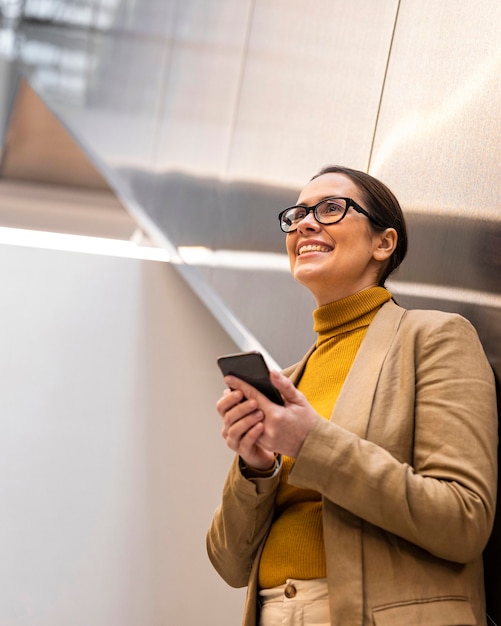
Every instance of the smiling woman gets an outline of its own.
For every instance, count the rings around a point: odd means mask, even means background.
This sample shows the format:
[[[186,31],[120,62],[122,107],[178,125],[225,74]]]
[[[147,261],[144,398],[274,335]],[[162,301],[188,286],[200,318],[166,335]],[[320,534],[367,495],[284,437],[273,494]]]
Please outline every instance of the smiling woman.
[[[270,375],[285,404],[275,404],[250,385],[234,377],[225,377],[229,388],[217,402],[224,440],[236,456],[206,540],[213,566],[231,586],[248,586],[244,626],[361,624],[382,626],[394,624],[486,625],[481,555],[492,528],[495,507],[497,419],[493,375],[474,328],[463,317],[437,311],[407,311],[397,305],[384,285],[387,277],[399,266],[407,251],[406,225],[398,201],[384,184],[363,172],[335,166],[322,169],[302,190],[296,204],[279,215],[293,277],[312,292],[318,308],[313,313],[317,342],[297,365]]]
[[[398,266],[405,256],[407,244],[405,224],[399,204],[394,195],[378,181],[371,184],[390,202],[390,208],[382,210],[389,203],[371,202],[371,195],[362,188],[351,178],[353,170],[334,166],[325,168],[306,185],[299,196],[296,218],[293,222],[293,228],[288,229],[287,246],[292,274],[296,280],[311,289],[319,306],[345,297],[371,286],[383,284],[388,274]],[[338,206],[341,200],[343,210],[329,211],[328,216],[318,214],[318,207]],[[366,203],[370,211],[361,207]],[[334,212],[335,219],[330,218]],[[394,225],[400,229],[398,233]]]

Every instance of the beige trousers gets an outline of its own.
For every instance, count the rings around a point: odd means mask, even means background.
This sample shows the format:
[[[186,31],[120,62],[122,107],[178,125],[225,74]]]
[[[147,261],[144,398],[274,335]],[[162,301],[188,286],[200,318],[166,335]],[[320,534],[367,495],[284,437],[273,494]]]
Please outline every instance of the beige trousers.
[[[328,598],[327,581],[323,579],[303,580],[290,579],[283,585],[269,589],[260,590],[259,597],[261,608],[261,614],[259,626],[330,626],[329,605]]]

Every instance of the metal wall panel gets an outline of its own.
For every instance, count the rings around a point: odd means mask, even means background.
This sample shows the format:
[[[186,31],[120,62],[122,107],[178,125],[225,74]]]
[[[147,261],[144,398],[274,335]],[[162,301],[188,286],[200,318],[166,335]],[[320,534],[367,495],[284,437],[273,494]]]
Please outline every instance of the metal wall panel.
[[[501,377],[501,108],[501,44],[498,36],[501,23],[501,5],[497,2],[441,2],[406,0],[400,6],[370,168],[370,172],[386,181],[401,200],[409,220],[411,242],[409,255],[399,274],[401,299],[410,306],[458,311],[471,319],[477,327],[497,373]]]
[[[365,0],[346,2],[323,0],[315,3],[314,8],[303,0],[279,0],[272,3],[263,0],[256,1],[236,118],[234,138],[228,170],[231,179],[254,180],[296,187],[326,163],[336,162],[347,163],[362,169],[366,168],[393,29],[397,2],[390,0],[375,3]]]
[[[231,0],[213,2],[188,2],[180,5],[176,18],[175,30],[170,46],[170,62],[164,74],[162,105],[159,111],[159,131],[156,137],[156,151],[153,165],[156,172],[181,171],[204,177],[223,175],[228,158],[239,92],[248,34],[252,3],[248,0],[236,3]]]
[[[69,3],[60,0],[26,1],[24,16],[42,21],[22,21],[15,48],[17,65],[86,150],[113,179],[113,187],[147,229],[152,219],[166,244],[189,252],[200,246],[208,253],[222,250],[282,254],[285,241],[276,224],[276,213],[295,199],[300,187],[321,165],[332,161],[369,170],[387,182],[401,199],[409,218],[411,243],[410,256],[392,286],[404,304],[459,310],[475,322],[499,372],[499,213],[499,82],[500,45],[497,38],[501,19],[499,3],[494,0],[469,2],[400,0],[342,2],[322,0],[313,7],[303,0],[249,0],[237,3],[227,0],[106,0]],[[202,293],[212,292],[230,328],[234,314],[282,365],[298,358],[310,342],[312,298],[288,277],[284,258],[268,257],[268,269],[252,273],[255,257],[247,257],[247,270],[236,267],[243,255],[221,266],[215,254],[202,261],[192,254],[191,285]],[[274,320],[286,324],[297,340],[288,343],[275,329]]]
[[[500,132],[501,128],[501,41],[499,37],[501,22],[501,3],[493,1],[458,1],[405,0],[400,7],[370,170],[385,179],[395,188],[406,207],[426,212],[432,209],[435,213],[470,218],[472,213],[478,218],[498,219],[501,202],[501,191],[499,183],[501,156]]]

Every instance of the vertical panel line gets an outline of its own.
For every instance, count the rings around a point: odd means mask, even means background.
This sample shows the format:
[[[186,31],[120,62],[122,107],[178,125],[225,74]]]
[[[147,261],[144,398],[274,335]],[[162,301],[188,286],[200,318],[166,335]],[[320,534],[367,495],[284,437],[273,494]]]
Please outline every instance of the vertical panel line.
[[[235,99],[235,103],[231,120],[225,161],[222,174],[226,177],[229,167],[231,158],[233,143],[241,99],[244,77],[250,42],[255,5],[255,0],[251,0],[249,10],[247,25],[242,53],[242,62],[241,62]]]
[[[171,75],[172,66],[177,34],[179,10],[179,3],[177,0],[174,5],[172,24],[172,31],[164,52],[165,57],[159,83],[159,95],[154,116],[155,131],[151,151],[151,162],[154,172],[157,167],[157,163],[160,147],[160,143],[161,133],[164,122],[165,107],[168,96],[167,92]]]
[[[398,0],[394,23],[393,26],[385,69],[383,79],[379,101],[375,121],[373,134],[369,154],[367,166],[367,172],[371,171],[370,170],[373,154],[378,126],[387,79],[390,61],[392,54],[394,40],[396,31],[400,8],[401,0]]]

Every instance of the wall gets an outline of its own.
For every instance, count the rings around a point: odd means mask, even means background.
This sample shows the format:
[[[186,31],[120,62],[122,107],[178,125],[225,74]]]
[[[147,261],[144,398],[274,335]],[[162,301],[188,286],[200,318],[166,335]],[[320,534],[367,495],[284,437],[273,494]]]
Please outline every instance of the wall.
[[[205,533],[219,496],[231,455],[221,438],[214,403],[223,385],[215,363],[216,356],[236,348],[171,266],[161,263],[16,247],[0,246],[2,305],[0,309],[0,385],[1,389],[0,492],[3,513],[0,517],[0,626],[153,626],[203,624],[209,612],[213,624],[229,626],[239,622],[242,606],[242,594],[227,587],[212,570],[205,553]]]

